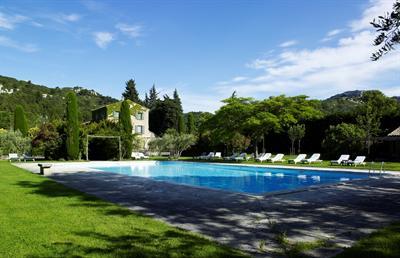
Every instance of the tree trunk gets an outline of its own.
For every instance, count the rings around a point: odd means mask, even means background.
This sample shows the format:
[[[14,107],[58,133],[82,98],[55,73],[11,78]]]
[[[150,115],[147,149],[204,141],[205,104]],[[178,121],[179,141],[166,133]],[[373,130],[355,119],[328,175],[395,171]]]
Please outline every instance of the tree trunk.
[[[265,143],[265,135],[263,135],[262,138],[262,152],[265,153],[266,152]]]
[[[298,142],[298,152],[300,155],[301,147],[300,149],[301,145],[301,139],[299,139]]]
[[[256,138],[255,141],[255,152],[254,156],[255,158],[258,157],[258,138]]]
[[[294,153],[294,146],[295,140],[291,140],[291,145],[290,154],[293,155]]]

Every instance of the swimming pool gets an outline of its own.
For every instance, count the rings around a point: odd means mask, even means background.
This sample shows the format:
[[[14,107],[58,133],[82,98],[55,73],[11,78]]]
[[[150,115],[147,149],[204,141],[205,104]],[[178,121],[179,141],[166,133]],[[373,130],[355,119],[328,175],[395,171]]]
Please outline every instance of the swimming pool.
[[[275,168],[234,165],[227,165],[206,163],[171,161],[145,162],[136,162],[131,165],[127,165],[103,167],[93,167],[93,169],[132,176],[149,178],[154,180],[194,186],[211,188],[251,194],[256,195],[261,195],[268,192],[296,189],[314,185],[325,184],[364,178],[368,177],[368,173],[358,173],[314,170]]]

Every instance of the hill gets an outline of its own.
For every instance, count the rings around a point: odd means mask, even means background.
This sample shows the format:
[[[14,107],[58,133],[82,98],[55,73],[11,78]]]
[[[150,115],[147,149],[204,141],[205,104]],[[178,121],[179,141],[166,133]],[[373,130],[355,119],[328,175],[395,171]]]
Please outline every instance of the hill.
[[[362,95],[365,90],[355,90],[353,91],[348,91],[338,94],[337,94],[326,99],[321,101],[321,105],[324,112],[329,115],[330,114],[341,113],[341,114],[345,113],[349,114],[353,113],[360,102],[360,99]],[[396,100],[400,103],[400,96],[393,96],[392,98]]]
[[[116,99],[102,95],[93,90],[89,90],[82,87],[62,87],[51,88],[41,85],[34,84],[29,81],[18,80],[10,77],[0,76],[0,128],[9,128],[11,123],[12,115],[16,105],[19,104],[23,106],[28,118],[29,126],[33,126],[45,121],[49,121],[62,118],[65,112],[65,97],[68,91],[73,91],[77,94],[78,102],[80,109],[80,114],[82,121],[87,121],[91,119],[91,110],[110,103],[117,101]]]

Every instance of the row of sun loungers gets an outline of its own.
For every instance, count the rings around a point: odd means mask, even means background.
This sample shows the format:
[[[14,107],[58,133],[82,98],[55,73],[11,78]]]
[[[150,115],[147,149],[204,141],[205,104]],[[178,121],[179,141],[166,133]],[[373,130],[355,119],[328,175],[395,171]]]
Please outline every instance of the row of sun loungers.
[[[332,160],[330,165],[352,165],[356,166],[359,165],[366,165],[365,161],[366,157],[364,156],[357,156],[354,160],[350,160],[350,155],[341,155],[338,160]],[[313,153],[308,159],[306,154],[300,154],[294,159],[288,160],[288,163],[295,164],[299,163],[306,164],[319,163],[323,161],[320,158],[320,153]],[[270,153],[261,153],[255,160],[259,162],[264,162],[264,161],[273,163],[280,162],[285,162],[284,155],[285,154],[279,153],[274,156]],[[229,161],[247,161],[252,157],[244,153],[234,154],[230,156],[224,157],[223,159]],[[218,159],[222,159],[221,153],[222,152],[211,152],[207,155],[203,155],[196,158],[206,160]]]
[[[341,155],[338,160],[331,160],[331,165],[352,165],[356,166],[359,165],[363,165],[365,166],[366,164],[365,159],[367,158],[364,156],[357,156],[354,160],[350,160],[350,155],[346,154],[342,155]]]
[[[25,154],[21,155],[21,156],[16,153],[9,153],[8,155],[8,159],[10,162],[15,161],[35,161],[37,159],[44,159],[44,157],[34,157],[27,154]]]

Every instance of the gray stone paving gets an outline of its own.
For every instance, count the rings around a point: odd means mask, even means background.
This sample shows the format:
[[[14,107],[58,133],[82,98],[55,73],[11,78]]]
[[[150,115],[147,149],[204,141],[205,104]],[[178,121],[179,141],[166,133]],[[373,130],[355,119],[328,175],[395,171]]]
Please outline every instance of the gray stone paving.
[[[199,188],[156,181],[145,178],[127,176],[118,174],[89,171],[73,173],[52,171],[49,177],[65,185],[154,217],[181,228],[197,232],[223,243],[246,251],[257,257],[275,257],[274,251],[279,247],[275,241],[277,232],[285,232],[290,241],[309,241],[319,239],[328,239],[332,242],[342,247],[350,246],[354,241],[378,228],[396,220],[400,220],[400,177],[388,177],[377,179],[359,180],[292,193],[272,196],[258,197],[209,189]],[[21,167],[34,170],[31,165],[21,165]],[[266,241],[263,250],[259,248],[262,241]]]

